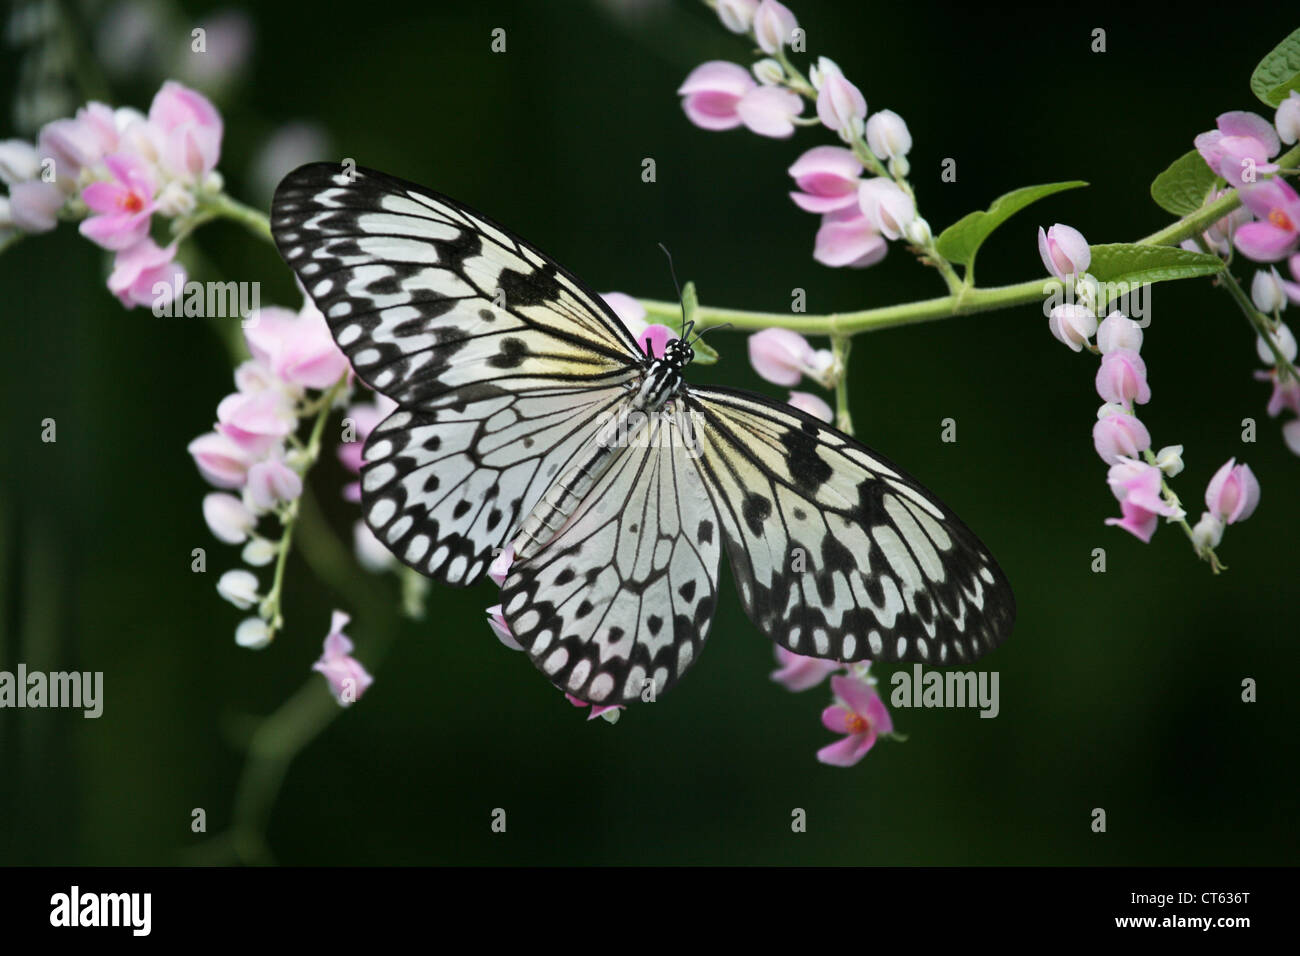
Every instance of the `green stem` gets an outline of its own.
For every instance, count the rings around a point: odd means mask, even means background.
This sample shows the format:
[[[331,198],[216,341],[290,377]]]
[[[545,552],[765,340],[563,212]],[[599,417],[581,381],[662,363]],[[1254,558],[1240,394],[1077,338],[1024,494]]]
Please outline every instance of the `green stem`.
[[[836,427],[847,434],[854,435],[848,392],[848,358],[852,342],[851,338],[844,336],[834,336],[832,340],[832,346],[835,357],[838,378],[835,386],[836,408]]]
[[[294,502],[286,512],[283,520],[284,529],[277,548],[277,557],[272,586],[260,608],[260,615],[266,621],[273,637],[282,626],[281,602],[284,575],[300,513],[299,502]],[[328,390],[317,404],[319,409],[305,452],[304,474],[318,459],[324,427],[336,398],[348,385],[348,376],[344,375],[337,383]]]

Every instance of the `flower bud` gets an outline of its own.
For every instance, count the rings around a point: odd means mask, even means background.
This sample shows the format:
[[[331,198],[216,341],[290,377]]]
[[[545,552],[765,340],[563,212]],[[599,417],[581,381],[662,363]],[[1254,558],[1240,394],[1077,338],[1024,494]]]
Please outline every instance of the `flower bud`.
[[[237,627],[235,633],[235,640],[238,646],[256,650],[264,648],[271,642],[271,636],[269,628],[265,621],[255,617],[244,619]]]
[[[1125,412],[1114,412],[1100,418],[1093,428],[1094,446],[1102,459],[1109,464],[1116,464],[1122,457],[1136,458],[1151,446],[1151,440],[1149,432],[1143,423],[1135,417]]]
[[[1137,353],[1128,349],[1118,349],[1103,356],[1095,381],[1097,392],[1105,401],[1120,404],[1132,402],[1144,404],[1150,401],[1151,391],[1147,381],[1145,363]]]
[[[858,191],[858,202],[863,213],[877,230],[889,239],[899,239],[907,225],[916,217],[914,201],[893,181],[883,177],[876,177],[862,182]]]
[[[241,551],[241,561],[253,567],[262,567],[271,563],[279,553],[276,543],[260,537],[253,537]]]
[[[932,232],[928,222],[923,218],[918,216],[908,223],[903,231],[904,237],[911,243],[919,247],[927,247],[932,240]]]
[[[256,516],[236,497],[226,493],[210,493],[203,500],[202,507],[204,518],[209,528],[217,539],[228,544],[238,544],[244,542],[256,524]]]
[[[1287,297],[1280,277],[1275,266],[1267,270],[1257,270],[1252,280],[1251,289],[1251,297],[1254,304],[1260,311],[1268,315],[1285,308],[1287,304]]]
[[[1135,353],[1139,352],[1143,341],[1143,332],[1139,324],[1118,311],[1114,311],[1101,322],[1097,330],[1097,347],[1104,355],[1120,350],[1127,350]]]
[[[1179,445],[1163,446],[1156,454],[1156,466],[1168,477],[1175,477],[1184,470],[1184,463],[1182,458],[1183,446]]]
[[[1057,223],[1045,231],[1040,226],[1038,232],[1038,243],[1040,256],[1049,273],[1059,279],[1064,280],[1071,275],[1081,275],[1086,272],[1090,263],[1090,251],[1087,241],[1078,230],[1066,225]]]
[[[258,600],[258,581],[252,573],[246,570],[239,569],[228,571],[222,575],[217,584],[217,590],[223,598],[241,609],[250,609]]]
[[[859,89],[845,78],[837,64],[826,57],[821,57],[817,66],[812,72],[813,81],[818,90],[817,105],[818,116],[826,127],[839,133],[841,140],[849,141],[861,134],[867,110],[866,101]]]
[[[1192,529],[1192,540],[1199,553],[1217,547],[1221,541],[1225,527],[1221,520],[1209,512],[1203,512],[1202,517]]]
[[[787,7],[776,0],[762,0],[753,16],[753,32],[759,47],[767,54],[775,54],[791,42],[792,35],[798,24],[794,15]]]
[[[785,79],[784,69],[778,61],[769,57],[758,60],[751,67],[751,72],[760,84],[769,86],[782,84]]]
[[[1274,124],[1279,137],[1283,143],[1290,145],[1296,143],[1300,136],[1300,93],[1295,90],[1291,90],[1287,99],[1280,104],[1277,110]]]
[[[1091,336],[1097,332],[1097,319],[1089,309],[1077,304],[1065,303],[1053,307],[1049,315],[1049,329],[1055,338],[1076,352],[1080,352]]]
[[[1209,512],[1228,524],[1248,519],[1257,507],[1260,497],[1260,485],[1247,464],[1236,465],[1234,457],[1224,464],[1215,474],[1207,487],[1205,499]]]
[[[1297,343],[1293,334],[1287,325],[1280,322],[1277,327],[1269,333],[1269,338],[1288,362],[1294,362],[1297,356]],[[1270,366],[1276,363],[1276,357],[1273,351],[1262,336],[1257,336],[1257,353],[1262,361]]]
[[[912,139],[905,121],[896,113],[890,110],[880,110],[872,115],[865,123],[865,132],[868,144],[871,150],[877,157],[890,159],[901,158],[908,154],[912,146]]]
[[[750,32],[755,12],[759,5],[758,0],[718,0],[716,10],[720,20],[726,29],[738,34],[744,34]]]

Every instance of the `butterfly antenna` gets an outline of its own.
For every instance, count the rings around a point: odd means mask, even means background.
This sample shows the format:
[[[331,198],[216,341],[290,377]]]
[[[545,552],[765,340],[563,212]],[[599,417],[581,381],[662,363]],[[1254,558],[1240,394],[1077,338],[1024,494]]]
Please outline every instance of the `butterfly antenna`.
[[[700,330],[689,344],[693,344],[702,339],[703,334],[708,331],[713,331],[720,330],[732,327],[732,323],[727,322],[719,325],[713,326]]]
[[[664,243],[660,242],[659,247],[663,251],[669,262],[670,272],[681,308],[682,312],[682,328],[681,337],[686,338],[689,334],[694,325],[693,321],[688,324],[686,317],[685,303],[682,294],[681,287],[676,276],[674,264],[671,254]]]

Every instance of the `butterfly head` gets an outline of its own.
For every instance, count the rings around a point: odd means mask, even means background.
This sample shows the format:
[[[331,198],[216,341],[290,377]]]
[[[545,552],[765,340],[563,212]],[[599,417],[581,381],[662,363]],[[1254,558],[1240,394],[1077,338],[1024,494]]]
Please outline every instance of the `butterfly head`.
[[[685,338],[677,338],[666,343],[661,361],[679,371],[691,362],[694,357],[694,350]]]

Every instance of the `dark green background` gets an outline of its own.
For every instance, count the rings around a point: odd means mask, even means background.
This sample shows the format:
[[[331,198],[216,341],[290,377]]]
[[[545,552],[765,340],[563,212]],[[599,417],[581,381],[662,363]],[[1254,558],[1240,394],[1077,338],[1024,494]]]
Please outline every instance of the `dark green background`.
[[[306,748],[290,769],[266,835],[276,860],[287,863],[1237,864],[1295,862],[1296,535],[1300,466],[1266,416],[1251,331],[1226,296],[1201,280],[1157,287],[1144,349],[1155,398],[1142,413],[1158,444],[1185,443],[1187,471],[1174,483],[1197,517],[1205,481],[1232,454],[1248,460],[1264,488],[1259,512],[1225,538],[1226,574],[1214,578],[1172,526],[1146,546],[1101,522],[1118,511],[1091,443],[1096,361],[1059,346],[1034,306],[860,337],[852,354],[853,412],[862,439],[903,464],[959,512],[995,552],[1019,595],[1016,633],[985,664],[1001,673],[1001,716],[981,721],[974,711],[895,711],[907,744],[883,744],[852,771],[818,765],[824,689],[793,696],[768,680],[773,654],[726,583],[709,650],[677,690],[617,723],[585,722],[522,657],[503,651],[482,621],[495,587],[431,591],[426,623],[366,614],[318,582],[296,554],[288,573],[288,629],[269,650],[250,654],[231,640],[240,614],[214,594],[215,578],[238,557],[210,537],[198,507],[206,490],[185,450],[231,385],[229,364],[206,322],[122,311],[104,288],[101,253],[67,227],[0,255],[0,456],[0,666],[105,671],[107,706],[97,722],[73,712],[0,711],[0,862],[138,864],[192,860],[191,808],[206,808],[210,836],[228,824],[242,756],[231,740],[247,716],[266,714],[303,685],[334,607],[350,608],[361,658],[386,626],[397,638],[368,695]],[[510,225],[600,289],[671,298],[661,240],[707,304],[780,311],[803,286],[816,313],[939,295],[939,280],[898,248],[869,271],[825,269],[810,258],[816,220],[789,203],[786,168],[803,149],[830,141],[814,129],[789,142],[697,130],[683,118],[674,89],[696,63],[748,53],[698,3],[260,4],[252,72],[222,105],[229,127],[220,167],[240,197],[253,150],[275,124],[298,117],[321,121],[342,156],[433,186]],[[1163,11],[981,13],[929,5],[798,3],[812,53],[833,56],[876,108],[902,113],[914,134],[913,183],[935,231],[1015,186],[1081,177],[1091,188],[1053,197],[1007,224],[979,256],[982,284],[1039,276],[1034,227],[1064,220],[1095,242],[1136,240],[1168,221],[1148,197],[1148,182],[1224,109],[1261,109],[1247,87],[1252,66],[1293,27],[1280,4],[1171,24]],[[296,303],[288,271],[269,247],[226,224],[204,228],[197,242],[228,278],[263,281],[264,302]],[[785,395],[749,370],[740,334],[718,333],[723,363],[694,377]],[[336,529],[346,531],[355,513],[336,499],[344,476],[332,460],[311,477]],[[351,570],[382,607],[395,607],[394,581]],[[154,84],[114,90],[119,101],[146,107]],[[190,573],[190,550],[208,548],[209,573]],[[507,835],[488,831],[492,807],[509,811]],[[1242,418],[1259,419],[1259,443],[1241,444]],[[508,53],[489,53],[489,31],[507,28]],[[1240,702],[1242,678],[1259,680],[1259,703]],[[1092,808],[1107,809],[1109,833],[1090,832]],[[1108,52],[1089,53],[1090,31],[1107,29]],[[957,183],[939,183],[942,158],[957,159]],[[58,420],[57,444],[39,441],[43,418]],[[939,441],[944,417],[958,420],[958,443]],[[808,833],[790,832],[794,807],[807,809]],[[658,183],[640,181],[645,156],[657,160]],[[1095,547],[1107,549],[1107,573],[1089,571]]]

